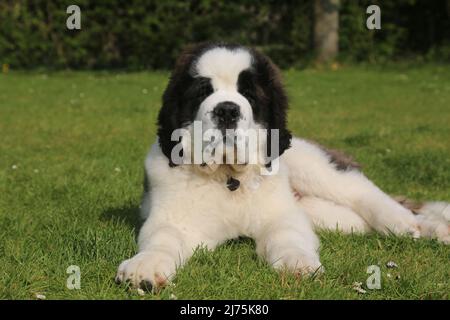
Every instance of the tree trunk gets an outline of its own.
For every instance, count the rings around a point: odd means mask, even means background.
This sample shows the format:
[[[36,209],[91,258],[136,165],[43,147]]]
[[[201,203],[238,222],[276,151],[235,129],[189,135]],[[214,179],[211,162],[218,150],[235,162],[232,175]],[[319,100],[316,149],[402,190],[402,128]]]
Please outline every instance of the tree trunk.
[[[314,47],[316,54],[316,58],[319,63],[328,62],[334,59],[338,52],[338,39],[339,17],[338,13],[339,7],[339,0],[315,0],[314,7]]]

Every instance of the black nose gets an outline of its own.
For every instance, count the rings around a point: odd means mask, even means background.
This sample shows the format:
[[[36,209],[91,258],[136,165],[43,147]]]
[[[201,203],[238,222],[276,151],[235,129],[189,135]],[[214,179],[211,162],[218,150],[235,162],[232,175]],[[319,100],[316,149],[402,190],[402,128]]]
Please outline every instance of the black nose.
[[[218,104],[213,110],[213,118],[215,118],[217,122],[217,125],[221,128],[227,129],[236,128],[237,122],[240,117],[240,109],[238,105],[234,103],[229,101],[225,101]]]

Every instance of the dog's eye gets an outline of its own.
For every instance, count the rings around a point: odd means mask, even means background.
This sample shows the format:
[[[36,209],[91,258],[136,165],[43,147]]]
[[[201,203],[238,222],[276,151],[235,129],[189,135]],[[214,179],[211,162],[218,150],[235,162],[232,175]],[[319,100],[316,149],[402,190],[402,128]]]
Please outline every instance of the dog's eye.
[[[204,86],[200,88],[199,88],[197,92],[197,98],[201,98],[201,99],[205,98],[211,94],[212,93],[212,89],[208,86]]]

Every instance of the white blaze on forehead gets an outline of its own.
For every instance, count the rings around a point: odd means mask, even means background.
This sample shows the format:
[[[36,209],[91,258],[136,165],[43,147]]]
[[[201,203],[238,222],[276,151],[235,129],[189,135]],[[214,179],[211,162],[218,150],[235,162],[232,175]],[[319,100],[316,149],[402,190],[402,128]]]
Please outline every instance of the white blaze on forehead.
[[[196,74],[203,77],[207,77],[211,79],[212,85],[215,90],[237,90],[237,83],[239,74],[244,70],[250,68],[252,59],[250,53],[243,49],[235,49],[235,50],[219,47],[207,51],[198,60],[195,67]]]

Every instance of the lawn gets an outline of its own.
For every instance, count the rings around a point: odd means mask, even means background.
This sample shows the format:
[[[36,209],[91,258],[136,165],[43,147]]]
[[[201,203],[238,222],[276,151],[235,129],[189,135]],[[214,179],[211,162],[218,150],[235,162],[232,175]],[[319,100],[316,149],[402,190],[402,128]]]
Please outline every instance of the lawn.
[[[0,77],[0,299],[35,299],[38,293],[50,299],[238,299],[450,299],[450,247],[431,240],[385,237],[376,234],[365,236],[321,232],[321,259],[327,273],[316,278],[297,279],[287,274],[278,274],[256,256],[254,243],[249,239],[232,240],[213,252],[199,250],[185,267],[179,270],[173,285],[155,294],[142,296],[115,284],[113,280],[118,264],[136,252],[135,236],[138,226],[137,211],[142,190],[143,162],[147,149],[155,139],[156,119],[168,72],[140,73],[84,72],[26,73],[13,71]],[[329,147],[339,148],[353,155],[363,166],[364,172],[387,192],[422,199],[450,200],[450,67],[432,65],[417,67],[342,67],[336,71],[308,69],[303,71],[285,70],[284,76],[290,99],[289,126],[296,135],[313,139]],[[366,290],[367,268],[370,264],[381,267],[381,289],[358,293],[352,287],[353,282],[361,282]],[[66,287],[67,267],[77,264],[81,271],[81,289],[70,290]],[[388,269],[385,264],[393,260],[399,268]]]

